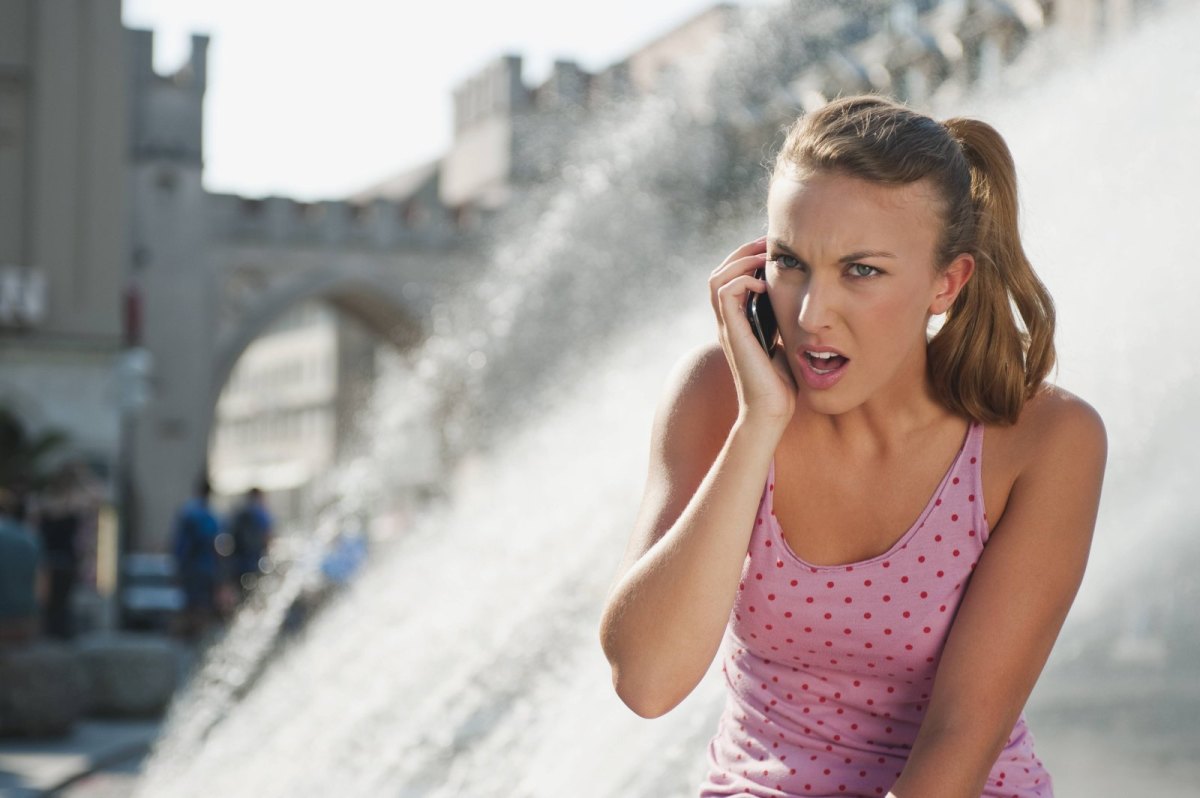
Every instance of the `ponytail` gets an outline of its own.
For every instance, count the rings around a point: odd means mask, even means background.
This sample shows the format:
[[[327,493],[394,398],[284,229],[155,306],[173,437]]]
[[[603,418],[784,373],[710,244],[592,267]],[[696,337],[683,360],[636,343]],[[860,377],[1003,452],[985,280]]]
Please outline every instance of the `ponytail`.
[[[1054,336],[1055,309],[1048,291],[1036,275],[1021,246],[1018,228],[1018,208],[1015,167],[1008,148],[996,130],[984,122],[964,118],[946,120],[945,127],[961,146],[970,168],[970,198],[973,211],[973,246],[956,249],[973,253],[976,269],[947,312],[944,324],[928,345],[928,372],[935,391],[946,406],[978,421],[1015,423],[1025,401],[1034,395],[1055,362]],[[1023,329],[1016,324],[1013,305],[1023,321]]]

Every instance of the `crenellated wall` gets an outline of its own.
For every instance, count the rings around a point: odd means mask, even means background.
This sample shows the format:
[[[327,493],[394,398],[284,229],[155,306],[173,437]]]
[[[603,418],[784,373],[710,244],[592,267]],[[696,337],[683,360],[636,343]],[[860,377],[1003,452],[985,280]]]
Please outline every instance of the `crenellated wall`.
[[[225,194],[215,194],[208,197],[208,221],[213,242],[255,242],[282,247],[314,246],[385,249],[406,248],[433,248],[447,246],[462,232],[458,215],[446,206],[419,197],[401,201],[376,198],[366,202],[337,201],[301,202],[286,197],[249,198]]]

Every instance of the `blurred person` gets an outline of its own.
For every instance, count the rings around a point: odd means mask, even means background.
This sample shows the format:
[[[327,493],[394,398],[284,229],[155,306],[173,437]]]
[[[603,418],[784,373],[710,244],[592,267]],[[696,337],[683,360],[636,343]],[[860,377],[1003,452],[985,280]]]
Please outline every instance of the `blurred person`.
[[[218,550],[219,520],[210,505],[211,487],[207,477],[201,477],[196,484],[195,495],[183,504],[176,517],[173,550],[179,579],[184,592],[185,602],[180,620],[179,633],[183,638],[193,641],[201,639],[220,617],[218,590],[225,575],[224,559]]]
[[[247,592],[253,590],[264,570],[264,560],[269,554],[274,531],[274,520],[266,506],[263,491],[256,486],[247,491],[243,503],[234,510],[229,519],[227,526],[232,539],[231,552],[231,567],[232,581],[238,600],[243,600]]]
[[[37,509],[35,525],[39,534],[48,583],[48,590],[44,611],[43,630],[47,635],[64,640],[72,638],[76,632],[72,598],[80,577],[80,553],[85,529],[94,530],[94,519],[98,506],[79,464],[69,463],[60,468],[51,481]]]
[[[1053,789],[1023,712],[1082,580],[1095,525],[1107,450],[1105,424],[1087,402],[1045,381],[1054,360],[1054,304],[1024,254],[1019,236],[1015,165],[1001,134],[983,121],[959,117],[940,122],[881,96],[837,99],[795,121],[777,157],[767,192],[766,235],[737,247],[708,277],[718,339],[690,353],[677,368],[658,407],[641,509],[601,619],[600,636],[618,696],[639,716],[657,718],[680,704],[719,657],[727,693],[724,713],[707,748],[708,771],[699,795],[1051,798]]]
[[[40,546],[34,533],[24,522],[24,501],[15,491],[0,487],[0,644],[18,644],[34,640],[38,633],[39,606],[45,600],[46,580],[40,561]]]
[[[285,632],[294,633],[304,626],[313,616],[333,598],[348,587],[361,572],[369,553],[368,534],[360,527],[348,529],[340,529],[336,535],[321,551],[315,552],[312,563],[316,566],[288,610],[283,626]]]
[[[361,569],[368,555],[366,534],[361,529],[347,530],[343,529],[338,532],[321,563],[321,571],[327,583],[336,589],[344,588],[353,580]]]
[[[83,460],[75,460],[65,465],[64,469],[69,472],[72,485],[71,489],[73,501],[80,511],[80,526],[76,535],[76,542],[79,572],[76,587],[95,591],[97,587],[97,572],[98,540],[101,511],[109,499],[105,486],[88,463]]]

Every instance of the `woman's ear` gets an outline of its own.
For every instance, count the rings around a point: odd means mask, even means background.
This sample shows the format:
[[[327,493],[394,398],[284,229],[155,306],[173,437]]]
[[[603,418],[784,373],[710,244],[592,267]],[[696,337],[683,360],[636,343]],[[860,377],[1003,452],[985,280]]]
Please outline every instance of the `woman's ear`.
[[[975,268],[975,259],[970,253],[961,253],[935,279],[935,292],[929,308],[931,315],[939,315],[945,313],[952,305],[959,293],[972,276]]]

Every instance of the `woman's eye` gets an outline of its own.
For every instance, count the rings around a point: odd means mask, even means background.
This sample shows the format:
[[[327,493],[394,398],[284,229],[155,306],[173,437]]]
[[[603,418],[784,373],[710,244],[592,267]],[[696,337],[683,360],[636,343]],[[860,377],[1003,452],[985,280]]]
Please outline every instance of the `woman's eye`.
[[[799,261],[793,256],[784,254],[780,254],[775,256],[774,260],[779,267],[786,269],[796,269],[799,265]]]
[[[858,263],[854,263],[850,265],[852,276],[864,278],[873,276],[876,274],[881,273],[880,270],[875,267],[869,265]]]

